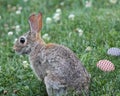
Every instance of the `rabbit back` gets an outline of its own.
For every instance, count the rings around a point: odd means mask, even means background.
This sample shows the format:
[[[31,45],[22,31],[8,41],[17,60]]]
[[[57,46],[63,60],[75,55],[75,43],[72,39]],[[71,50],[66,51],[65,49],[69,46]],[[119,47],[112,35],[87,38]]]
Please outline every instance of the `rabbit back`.
[[[43,81],[45,77],[48,76],[51,78],[55,77],[63,85],[65,85],[68,90],[71,88],[78,91],[78,94],[82,90],[88,91],[89,84],[90,80],[90,77],[88,73],[85,68],[80,61],[70,49],[64,46],[55,44],[49,44],[45,46],[40,50],[38,50],[37,54],[34,56],[33,57],[36,59],[31,60],[33,67],[34,70],[36,74],[39,78],[43,78]],[[32,56],[30,57],[32,58]]]
[[[60,45],[53,45],[53,47],[52,45],[50,49],[50,47],[46,50],[46,54],[48,62],[49,62],[48,65],[49,63],[52,67],[52,69],[50,69],[52,73],[58,77],[62,78],[63,83],[65,83],[67,85],[68,89],[74,87],[72,88],[79,91],[83,89],[89,90],[88,89],[90,80],[90,76],[86,69],[85,68],[82,64],[81,62],[72,51],[68,48],[64,46]]]

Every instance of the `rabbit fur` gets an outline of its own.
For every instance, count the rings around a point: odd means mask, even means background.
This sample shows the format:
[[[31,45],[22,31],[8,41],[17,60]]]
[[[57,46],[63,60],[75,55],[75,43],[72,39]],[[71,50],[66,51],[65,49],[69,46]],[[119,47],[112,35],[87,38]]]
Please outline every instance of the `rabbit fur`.
[[[89,90],[90,76],[81,62],[72,51],[68,48],[62,45],[55,44],[51,43],[47,44],[42,40],[41,35],[39,32],[41,30],[42,26],[42,14],[40,13],[38,14],[32,14],[29,18],[30,31],[19,37],[14,46],[14,50],[18,53],[21,54],[28,54],[29,56],[29,58],[30,64],[33,70],[37,77],[45,83],[48,96],[67,96],[69,90],[74,90],[75,93],[79,95],[76,96],[83,96],[83,94],[86,96],[90,95],[89,94]]]

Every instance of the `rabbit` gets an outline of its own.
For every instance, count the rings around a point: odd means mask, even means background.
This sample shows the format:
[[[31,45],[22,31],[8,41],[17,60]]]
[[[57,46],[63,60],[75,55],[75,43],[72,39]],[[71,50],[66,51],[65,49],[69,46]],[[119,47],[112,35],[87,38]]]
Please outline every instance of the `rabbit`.
[[[67,96],[67,95],[72,89],[77,95],[78,96],[85,96],[89,96],[89,89],[90,79],[90,75],[82,64],[78,57],[75,55],[73,51],[72,51],[68,48],[62,45],[51,43],[46,44],[42,38],[41,39],[41,35],[39,32],[42,28],[42,13],[37,13],[39,14],[34,14],[30,15],[29,19],[28,19],[30,27],[30,31],[19,37],[17,41],[15,43],[13,47],[16,53],[21,54],[27,54],[29,57],[30,65],[33,71],[38,78],[40,80],[44,82],[48,96]]]

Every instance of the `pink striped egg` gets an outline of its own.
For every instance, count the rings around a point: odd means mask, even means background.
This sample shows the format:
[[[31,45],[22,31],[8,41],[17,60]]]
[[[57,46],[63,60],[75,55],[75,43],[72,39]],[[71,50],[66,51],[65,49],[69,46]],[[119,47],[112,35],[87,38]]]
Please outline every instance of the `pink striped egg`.
[[[103,71],[108,72],[113,71],[115,69],[114,65],[111,61],[107,60],[101,60],[97,63],[97,67]]]

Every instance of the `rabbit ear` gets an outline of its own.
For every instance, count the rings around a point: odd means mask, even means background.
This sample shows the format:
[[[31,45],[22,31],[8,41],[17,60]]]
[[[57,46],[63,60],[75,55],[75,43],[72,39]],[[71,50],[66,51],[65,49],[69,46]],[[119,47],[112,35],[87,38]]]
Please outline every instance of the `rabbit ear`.
[[[29,18],[30,31],[33,32],[37,33],[41,30],[42,26],[42,14],[40,12],[38,15],[32,14]]]

